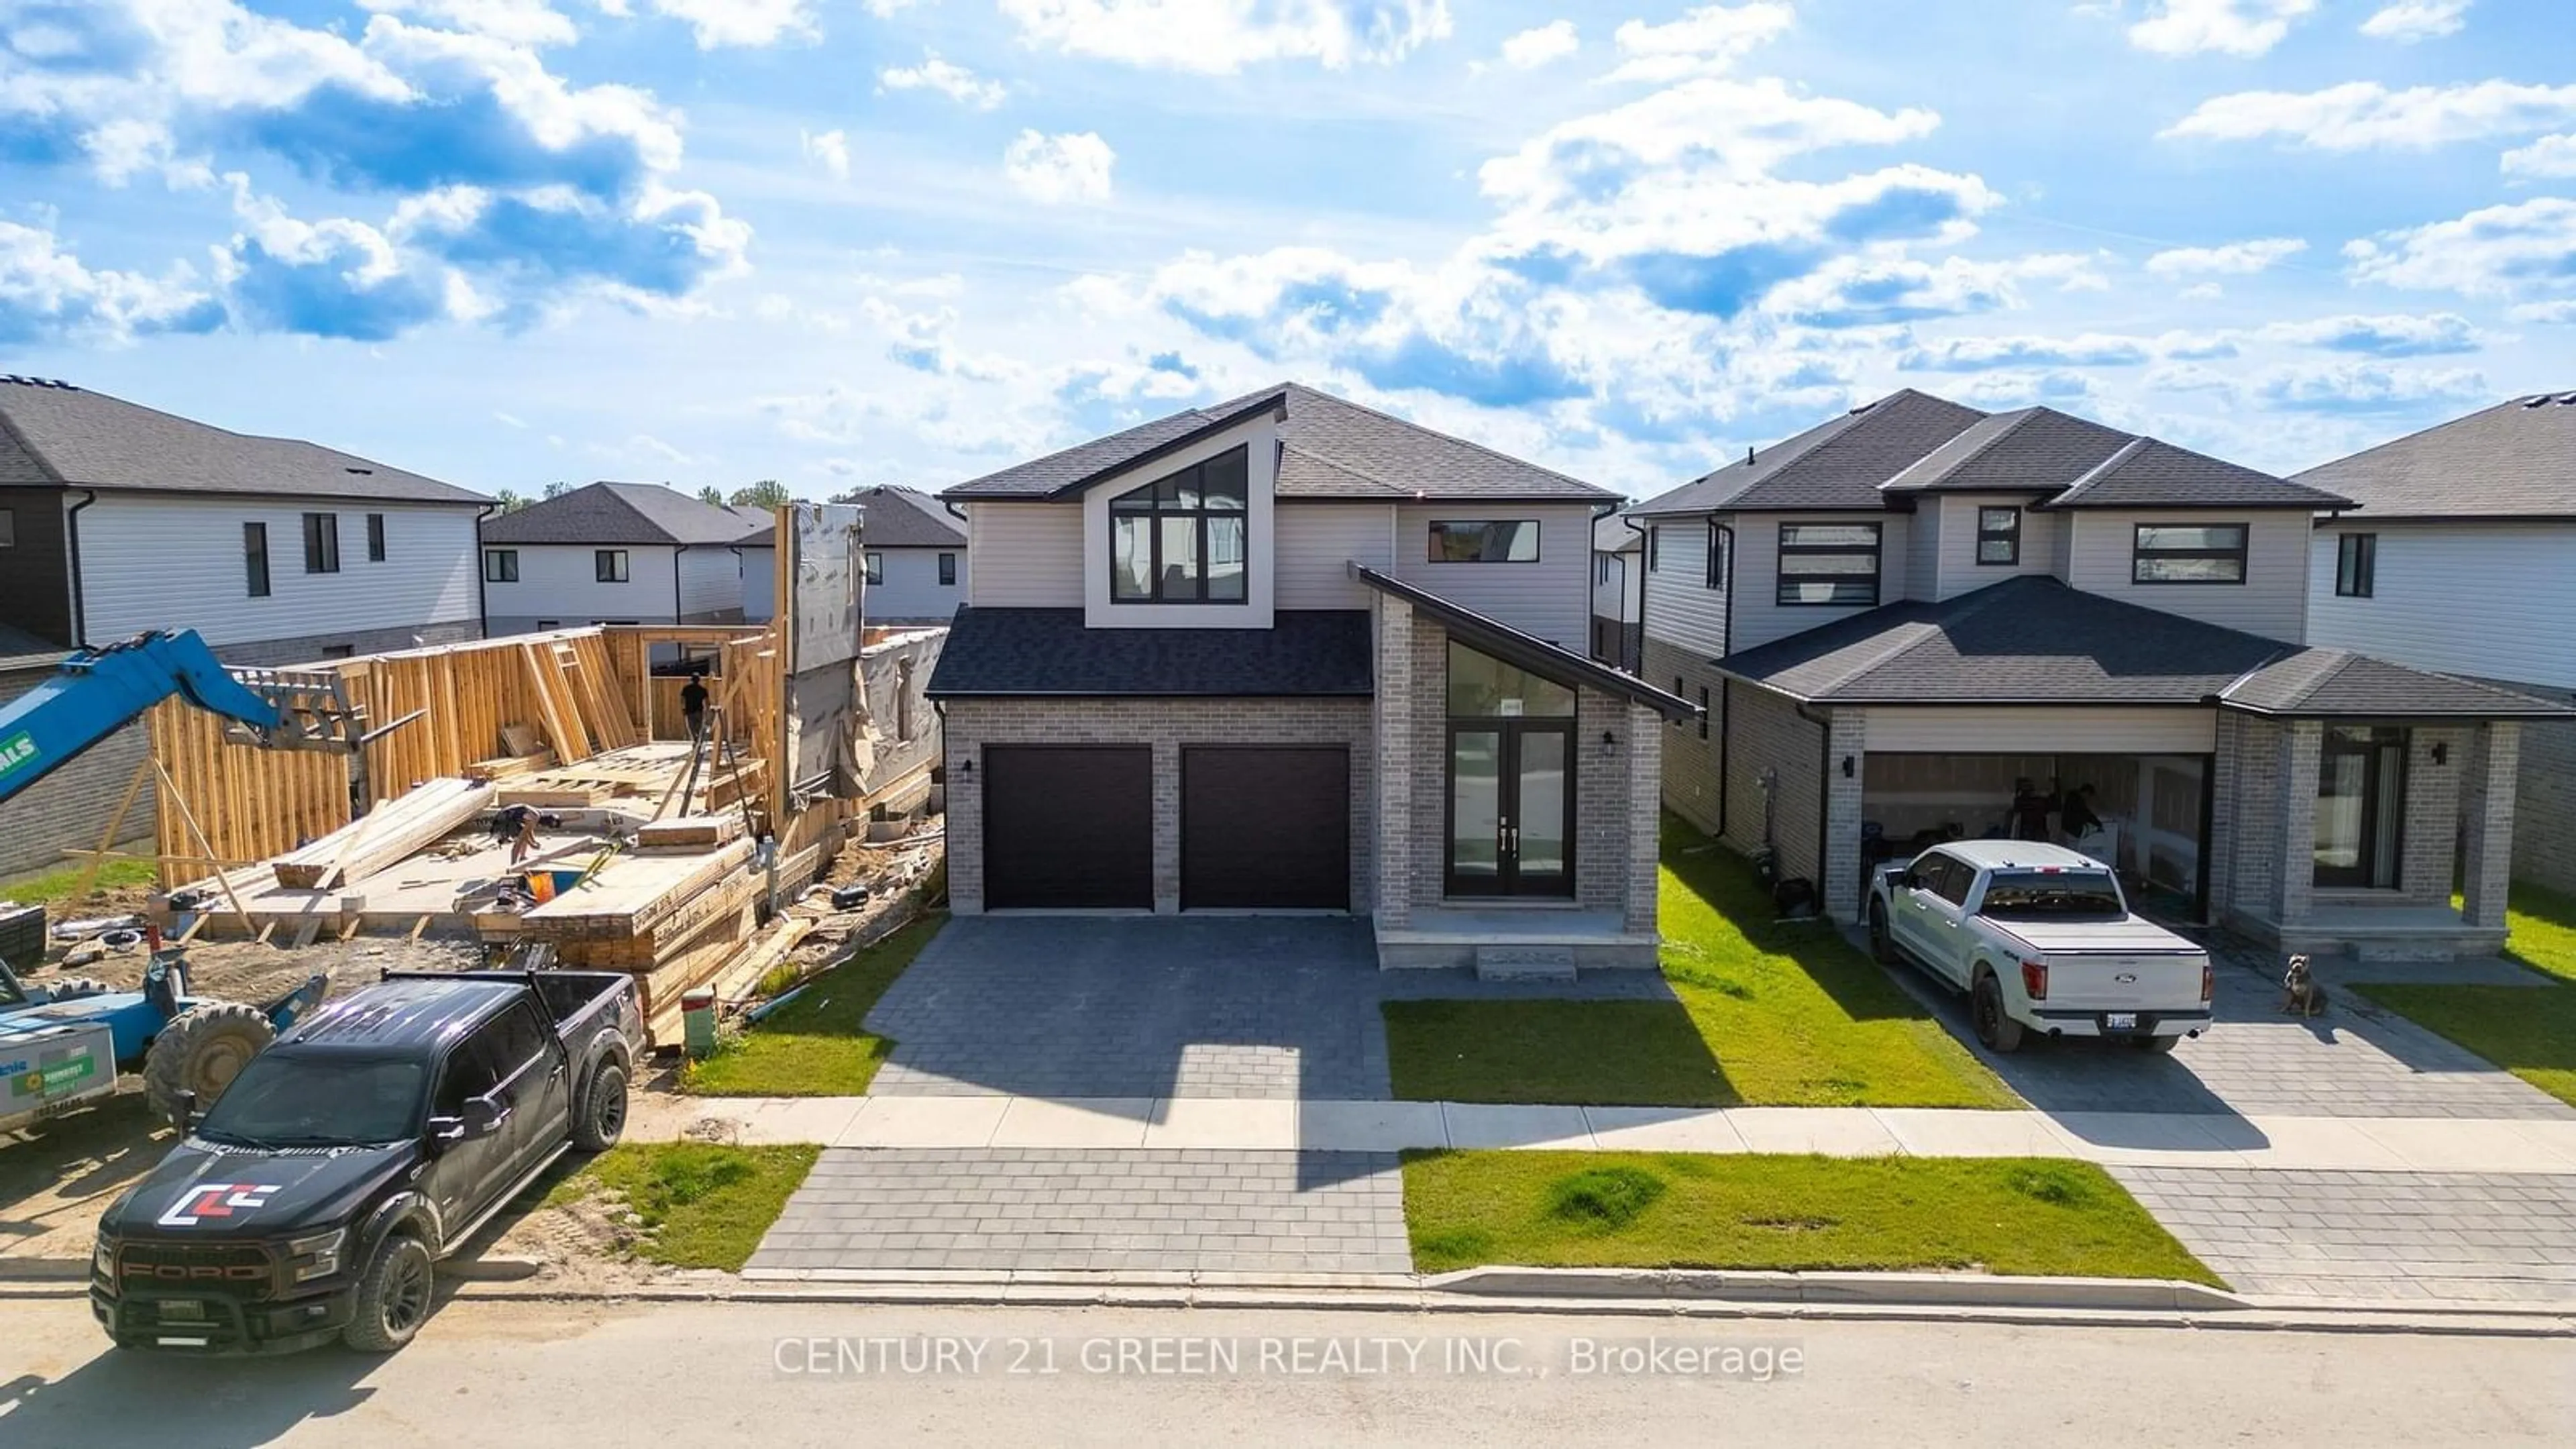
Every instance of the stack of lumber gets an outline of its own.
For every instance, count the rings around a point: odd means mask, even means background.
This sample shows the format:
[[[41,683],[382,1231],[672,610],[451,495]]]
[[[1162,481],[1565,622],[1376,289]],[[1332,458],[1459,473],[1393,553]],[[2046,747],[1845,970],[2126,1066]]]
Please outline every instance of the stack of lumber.
[[[445,837],[489,807],[493,794],[492,786],[462,779],[433,779],[295,851],[270,862],[277,885],[292,890],[326,890],[355,883],[394,866]]]
[[[712,814],[690,815],[647,823],[637,829],[634,843],[638,849],[672,849],[707,850],[739,840],[747,830],[744,818],[738,811]]]

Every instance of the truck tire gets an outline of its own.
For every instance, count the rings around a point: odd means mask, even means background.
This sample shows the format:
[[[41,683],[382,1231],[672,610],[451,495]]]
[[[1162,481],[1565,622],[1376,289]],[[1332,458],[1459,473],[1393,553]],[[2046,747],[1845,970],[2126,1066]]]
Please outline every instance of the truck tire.
[[[1886,908],[1883,902],[1873,899],[1869,909],[1868,936],[1872,956],[1880,965],[1892,967],[1901,964],[1901,957],[1893,943]]]
[[[614,1146],[622,1136],[628,1109],[628,1090],[625,1070],[613,1060],[602,1062],[595,1070],[573,1122],[572,1140],[575,1147],[586,1152],[596,1152]]]
[[[434,1260],[429,1249],[413,1232],[399,1231],[386,1236],[358,1281],[352,1322],[343,1330],[342,1339],[350,1349],[369,1353],[390,1353],[409,1343],[428,1316],[433,1302]]]
[[[1980,970],[1973,985],[1971,1009],[1973,1023],[1978,1040],[1997,1054],[2008,1055],[2019,1049],[2025,1028],[2007,1014],[1999,982],[1991,970]]]
[[[212,1105],[242,1068],[276,1038],[273,1025],[254,1008],[242,1003],[203,1003],[182,1013],[153,1040],[146,1057],[144,1077],[151,1110],[166,1119],[175,1117],[182,1092],[194,1092],[200,1110]]]

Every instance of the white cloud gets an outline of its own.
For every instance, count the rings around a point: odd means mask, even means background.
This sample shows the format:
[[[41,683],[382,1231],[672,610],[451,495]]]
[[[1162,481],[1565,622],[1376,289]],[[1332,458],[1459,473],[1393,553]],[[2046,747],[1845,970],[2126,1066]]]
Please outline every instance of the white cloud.
[[[2176,294],[2179,299],[2190,301],[2201,301],[2218,300],[2224,296],[2224,287],[2216,282],[2203,282],[2184,288]]]
[[[820,133],[800,133],[801,148],[805,157],[821,166],[837,179],[846,180],[850,172],[850,154],[845,132],[837,129]]]
[[[2394,0],[2362,22],[2360,33],[2366,36],[2404,43],[2412,43],[2451,35],[2463,28],[2472,0]]]
[[[2542,137],[2530,145],[2505,152],[2500,159],[2500,169],[2507,175],[2534,178],[2576,177],[2576,132]]]
[[[977,109],[991,110],[999,106],[1007,96],[1007,87],[998,81],[980,77],[971,70],[943,59],[934,52],[926,52],[920,64],[910,67],[891,67],[880,70],[878,79],[881,89],[903,91],[923,89],[932,90]]]
[[[1447,0],[998,0],[1003,13],[1018,24],[1025,40],[1066,52],[1148,67],[1223,74],[1266,61],[1305,59],[1339,70],[1358,62],[1388,63],[1452,32]]]
[[[2067,338],[2020,335],[1952,338],[1912,347],[1902,354],[1899,365],[1910,370],[1973,372],[2010,367],[2084,367],[2140,365],[2150,359],[2150,343],[2138,338],[2104,334],[2085,334]]]
[[[1738,6],[1708,5],[1690,11],[1678,20],[1656,26],[1635,19],[1622,24],[1614,34],[1615,45],[1628,59],[1607,78],[1612,81],[1630,81],[1663,84],[1689,75],[1722,73],[1745,54],[1790,29],[1794,22],[1793,8],[1776,0],[1758,0]]]
[[[2576,299],[2518,305],[2508,309],[2507,315],[2512,321],[2542,325],[2576,325]]]
[[[355,0],[360,8],[376,13],[407,15],[456,29],[468,31],[517,44],[537,46],[571,44],[578,36],[572,21],[545,0]]]
[[[121,343],[138,334],[178,329],[203,331],[221,323],[222,314],[193,273],[181,266],[159,280],[131,272],[91,269],[65,249],[52,232],[0,220],[0,340],[80,340]]]
[[[2388,232],[2347,244],[2345,251],[2353,278],[2402,288],[2453,291],[2472,296],[2508,296],[2529,291],[2576,291],[2576,199],[2540,198],[2523,203],[2482,208],[2452,220]]]
[[[2211,51],[2247,57],[2264,55],[2281,42],[2293,20],[2315,10],[2316,0],[2155,0],[2155,9],[2126,32],[2133,46],[2156,53],[2179,56]]]
[[[2248,275],[2260,272],[2307,249],[2306,241],[2294,238],[2263,238],[2225,244],[2213,247],[2169,249],[2152,254],[2144,264],[2147,272],[2160,276],[2209,275]]]
[[[1004,174],[1024,194],[1042,203],[1103,202],[1111,196],[1115,152],[1098,134],[1089,132],[1048,135],[1025,128],[1007,147],[1004,159]]]
[[[766,47],[790,39],[811,40],[819,35],[807,0],[645,0],[655,12],[690,25],[699,48],[709,50],[726,47]],[[600,7],[612,14],[627,14],[629,0],[619,0],[614,9],[603,0]]]
[[[2389,357],[2471,352],[2480,350],[2489,339],[2459,314],[2442,313],[2429,315],[2348,315],[2266,325],[2254,333],[2263,340]]]
[[[1504,64],[1520,69],[1534,69],[1571,55],[1579,49],[1580,42],[1575,25],[1570,20],[1558,19],[1546,25],[1528,29],[1508,37],[1501,45],[1500,58]]]
[[[2349,82],[2311,93],[2245,92],[2212,98],[2161,134],[2239,141],[2278,135],[2317,150],[2355,150],[2375,147],[2428,148],[2450,142],[2540,131],[2576,119],[2576,85],[2551,87],[2490,80],[2446,87],[2419,86],[2393,92],[2376,82]]]
[[[2268,370],[2252,379],[2252,395],[2269,406],[2286,410],[2337,413],[2402,412],[2485,399],[2490,391],[2483,375],[2475,370],[2396,367],[2375,363],[2292,365]]]

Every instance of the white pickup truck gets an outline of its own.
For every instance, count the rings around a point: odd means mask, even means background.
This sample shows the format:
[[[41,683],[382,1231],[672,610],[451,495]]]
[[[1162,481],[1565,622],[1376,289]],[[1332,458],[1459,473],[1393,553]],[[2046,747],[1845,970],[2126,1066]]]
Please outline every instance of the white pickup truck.
[[[2098,861],[2057,845],[2019,841],[1954,841],[1880,868],[1873,880],[1866,914],[1873,955],[1889,966],[1911,960],[1947,985],[1970,994],[1972,1020],[1979,1040],[1999,1053],[2016,1051],[2027,1032],[2122,1039],[2143,1050],[2169,1051],[2185,1036],[2196,1036],[2210,1024],[2214,976],[2204,949],[2131,913],[2113,871]]]

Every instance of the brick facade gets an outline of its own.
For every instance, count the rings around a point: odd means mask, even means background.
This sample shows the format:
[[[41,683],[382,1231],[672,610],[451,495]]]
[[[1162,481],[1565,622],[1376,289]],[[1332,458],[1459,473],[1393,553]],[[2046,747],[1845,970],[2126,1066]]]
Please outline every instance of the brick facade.
[[[1794,701],[1768,690],[1741,685],[1732,691],[1726,719],[1729,730],[1727,808],[1722,837],[1737,850],[1751,855],[1765,844],[1766,807],[1777,875],[1780,879],[1802,878],[1821,883],[1817,851],[1822,810],[1820,766],[1824,750],[1824,728],[1800,715]],[[1668,761],[1665,770],[1668,803],[1673,770]],[[1852,840],[1857,851],[1857,816],[1855,812]]]
[[[1663,725],[1661,747],[1662,804],[1706,832],[1717,835],[1726,828],[1721,816],[1722,805],[1732,810],[1721,785],[1723,762],[1727,752],[1724,680],[1704,656],[1648,634],[1642,641],[1643,666],[1638,673],[1646,682],[1668,690],[1679,679],[1682,697],[1696,704],[1705,689],[1710,711],[1704,738],[1697,720]]]
[[[1859,848],[1866,777],[1867,746],[1865,713],[1841,708],[1832,712],[1825,761],[1826,854],[1820,884],[1825,912],[1831,919],[1848,923],[1860,920],[1862,900]]]
[[[2513,838],[2513,875],[2562,891],[2576,893],[2576,723],[2525,723],[2520,732],[2519,804]]]
[[[2463,919],[2471,926],[2502,930],[2506,923],[2507,898],[2512,874],[2512,847],[2517,834],[2515,784],[2520,771],[2521,726],[2499,721],[2479,729],[2461,763],[2463,812],[2468,825],[2462,859],[2464,898]]]
[[[1218,700],[1097,698],[1093,699],[958,699],[947,705],[945,746],[951,781],[947,819],[950,898],[956,914],[979,914],[984,908],[983,804],[980,783],[968,784],[957,774],[966,761],[979,761],[985,744],[1151,744],[1153,754],[1154,898],[1157,913],[1177,912],[1180,898],[1180,752],[1188,744],[1346,744],[1350,751],[1352,901],[1363,910],[1372,890],[1374,763],[1370,701],[1346,698],[1239,698]]]

